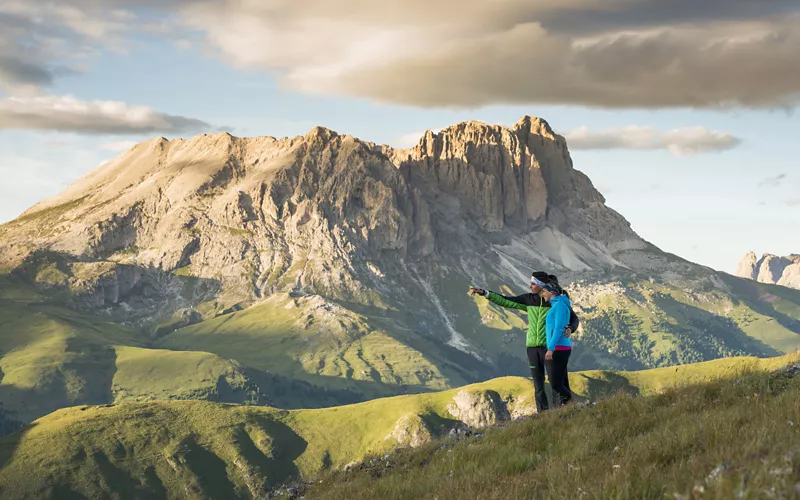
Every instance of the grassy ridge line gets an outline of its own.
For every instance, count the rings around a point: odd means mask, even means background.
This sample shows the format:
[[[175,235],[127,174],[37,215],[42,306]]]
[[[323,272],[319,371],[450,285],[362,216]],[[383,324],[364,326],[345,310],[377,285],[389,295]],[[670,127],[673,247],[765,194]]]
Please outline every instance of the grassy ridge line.
[[[230,405],[199,401],[164,401],[63,409],[40,419],[19,432],[0,440],[0,495],[4,498],[43,497],[76,493],[92,498],[112,493],[150,495],[156,498],[178,497],[199,498],[249,498],[256,492],[278,485],[296,476],[311,477],[326,469],[335,468],[368,455],[385,453],[395,447],[395,441],[386,439],[399,419],[408,414],[425,414],[451,419],[445,407],[460,389],[436,393],[392,397],[335,408],[285,411],[264,407]],[[682,377],[668,376],[670,368],[638,373],[589,372],[572,374],[576,392],[587,396],[634,388],[643,395],[688,382],[731,376],[745,370],[765,371],[800,360],[797,354],[774,359],[747,358],[716,361],[678,368]],[[461,388],[471,391],[494,390],[501,396],[531,397],[532,387],[527,378],[507,377]]]
[[[416,450],[399,452],[389,460],[356,472],[328,474],[303,494],[309,499],[386,499],[471,498],[494,499],[521,498],[569,498],[604,499],[797,498],[800,473],[800,374],[787,378],[756,372],[733,381],[726,379],[670,390],[651,398],[634,398],[624,394],[604,400],[593,408],[567,408],[504,428],[488,430],[481,439],[470,439],[456,443],[433,443]]]

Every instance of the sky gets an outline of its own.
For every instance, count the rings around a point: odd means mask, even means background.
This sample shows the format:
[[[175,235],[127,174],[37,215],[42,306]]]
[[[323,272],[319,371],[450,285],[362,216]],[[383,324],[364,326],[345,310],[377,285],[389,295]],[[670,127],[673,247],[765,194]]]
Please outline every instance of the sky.
[[[0,5],[0,222],[11,220],[39,200],[52,195],[137,142],[157,136],[176,138],[225,130],[239,136],[301,136],[317,124],[366,140],[402,147],[412,146],[426,129],[435,130],[465,120],[511,125],[524,115],[540,116],[567,139],[576,168],[589,176],[610,207],[623,214],[641,236],[670,253],[730,273],[747,251],[785,255],[800,251],[800,64],[800,6],[796,0],[563,0],[556,2],[541,0],[158,0],[4,0]]]

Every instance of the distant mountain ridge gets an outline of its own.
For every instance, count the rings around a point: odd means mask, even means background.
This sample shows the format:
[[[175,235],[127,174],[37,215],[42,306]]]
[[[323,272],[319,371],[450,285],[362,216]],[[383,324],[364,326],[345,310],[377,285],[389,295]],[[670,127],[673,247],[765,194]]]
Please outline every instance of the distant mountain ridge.
[[[788,256],[782,257],[766,253],[759,259],[754,252],[749,252],[740,262],[737,271],[738,276],[748,279],[756,280],[760,282],[780,285],[796,289],[800,289],[800,255],[794,254]]]

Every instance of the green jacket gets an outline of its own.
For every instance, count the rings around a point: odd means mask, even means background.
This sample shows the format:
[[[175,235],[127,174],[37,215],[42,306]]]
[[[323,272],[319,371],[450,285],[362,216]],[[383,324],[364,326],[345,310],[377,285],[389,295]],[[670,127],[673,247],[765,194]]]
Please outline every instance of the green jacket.
[[[514,297],[506,297],[490,291],[487,294],[487,299],[492,302],[503,307],[527,311],[528,317],[528,328],[526,342],[526,347],[533,347],[546,346],[546,317],[551,305],[538,295],[530,293]]]

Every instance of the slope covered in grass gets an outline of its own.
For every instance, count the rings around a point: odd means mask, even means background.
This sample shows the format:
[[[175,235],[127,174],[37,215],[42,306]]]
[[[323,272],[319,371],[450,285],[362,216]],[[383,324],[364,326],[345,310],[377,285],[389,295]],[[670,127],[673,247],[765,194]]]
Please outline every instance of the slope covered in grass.
[[[398,338],[398,332],[381,328],[380,320],[368,320],[364,316],[318,297],[292,297],[288,294],[275,294],[258,305],[177,330],[160,341],[159,347],[174,350],[190,349],[211,352],[228,359],[233,359],[254,371],[268,371],[325,388],[352,390],[367,399],[410,391],[438,390],[465,384],[465,380],[447,369],[447,363],[437,356],[438,349],[430,342],[425,350],[411,347]]]
[[[461,424],[448,408],[458,393],[487,394],[513,405],[531,404],[532,384],[525,378],[507,377],[454,390],[388,398],[335,408],[285,411],[266,407],[241,406],[200,401],[162,401],[64,409],[40,419],[18,432],[0,440],[0,495],[4,498],[44,498],[52,496],[82,495],[89,498],[105,496],[167,498],[253,498],[297,477],[310,477],[371,455],[382,455],[398,447],[395,431],[410,422],[424,427],[434,438]],[[619,391],[626,393],[657,394],[670,387],[736,376],[744,371],[762,372],[800,360],[800,354],[773,359],[750,358],[718,361],[679,368],[676,376],[673,368],[636,373],[590,372],[573,374],[571,381],[577,395],[593,399]],[[504,474],[523,472],[541,458],[513,447]],[[639,413],[624,414],[641,403],[622,399],[627,409],[614,413],[633,429],[649,429],[658,416],[643,415],[644,423],[637,423]],[[340,484],[328,493],[338,495],[341,488],[367,488],[358,479]],[[561,414],[539,418],[511,429],[524,429],[540,421],[556,423]],[[584,425],[577,429],[564,431],[569,439],[583,439]],[[463,458],[463,474],[476,474],[477,466]],[[593,425],[602,427],[609,413]],[[411,433],[420,430],[411,425],[403,429]],[[358,499],[366,491],[350,490]],[[535,431],[507,430],[515,435]],[[682,417],[690,421],[693,414],[684,413]],[[684,391],[691,394],[698,391],[690,387]],[[553,434],[553,429],[536,432]],[[597,437],[588,441],[597,445]]]
[[[386,499],[471,498],[494,499],[521,498],[601,498],[650,499],[673,498],[797,498],[800,473],[800,371],[790,375],[777,376],[757,372],[748,375],[670,389],[657,396],[639,399],[623,393],[588,408],[570,407],[502,428],[488,430],[478,439],[432,443],[414,451],[402,451],[386,460],[374,459],[350,472],[332,472],[303,493],[306,499]]]
[[[112,323],[93,315],[81,313],[52,304],[46,296],[7,276],[0,276],[0,413],[0,435],[57,409],[82,404],[103,404],[131,400],[204,398],[215,400],[244,402],[259,398],[253,394],[256,390],[236,364],[209,353],[195,352],[171,352],[146,348],[148,339],[139,331]]]

